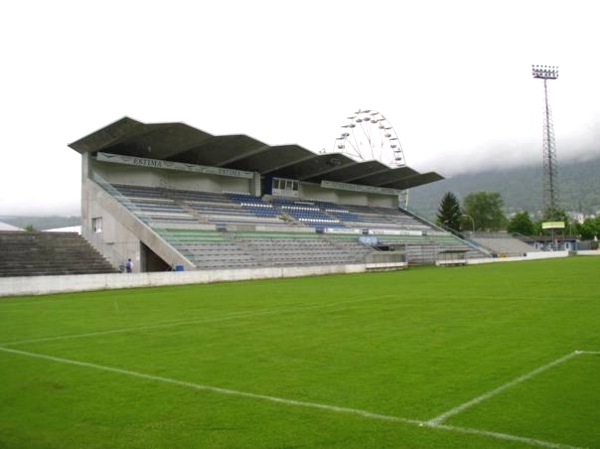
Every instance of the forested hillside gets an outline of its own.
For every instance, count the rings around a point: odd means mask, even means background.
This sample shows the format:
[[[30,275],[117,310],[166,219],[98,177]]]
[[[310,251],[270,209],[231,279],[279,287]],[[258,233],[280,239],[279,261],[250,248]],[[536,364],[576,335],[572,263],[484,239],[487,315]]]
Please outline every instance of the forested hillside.
[[[409,209],[428,218],[433,218],[437,212],[439,201],[447,191],[453,192],[461,201],[467,194],[477,192],[499,192],[504,200],[505,210],[507,214],[518,211],[525,210],[533,214],[542,209],[542,196],[543,182],[541,162],[539,166],[532,166],[500,171],[491,171],[472,174],[461,175],[411,190],[410,194]],[[576,211],[591,214],[600,210],[600,157],[589,161],[559,165],[558,182],[562,209],[569,211]]]

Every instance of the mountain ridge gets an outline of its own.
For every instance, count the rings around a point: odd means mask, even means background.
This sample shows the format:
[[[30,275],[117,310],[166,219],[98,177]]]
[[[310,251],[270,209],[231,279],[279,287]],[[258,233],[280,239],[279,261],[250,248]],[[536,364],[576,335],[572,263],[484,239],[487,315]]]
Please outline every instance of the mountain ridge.
[[[541,165],[513,168],[488,170],[475,173],[461,174],[427,185],[410,190],[408,209],[420,215],[431,219],[435,217],[442,196],[447,192],[453,192],[461,202],[468,194],[478,192],[498,192],[502,197],[506,214],[527,210],[532,216],[538,215],[542,209],[543,199],[543,171]],[[600,211],[600,157],[587,160],[565,163],[558,166],[558,176],[559,206],[567,211],[579,212],[589,215]]]

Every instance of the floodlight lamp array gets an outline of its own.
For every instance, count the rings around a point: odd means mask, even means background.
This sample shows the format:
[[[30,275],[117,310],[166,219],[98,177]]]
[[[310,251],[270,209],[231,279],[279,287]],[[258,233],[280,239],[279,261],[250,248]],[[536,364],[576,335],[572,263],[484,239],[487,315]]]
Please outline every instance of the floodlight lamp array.
[[[536,65],[532,65],[532,74],[534,78],[543,79],[557,79],[559,75],[559,70],[558,66]]]

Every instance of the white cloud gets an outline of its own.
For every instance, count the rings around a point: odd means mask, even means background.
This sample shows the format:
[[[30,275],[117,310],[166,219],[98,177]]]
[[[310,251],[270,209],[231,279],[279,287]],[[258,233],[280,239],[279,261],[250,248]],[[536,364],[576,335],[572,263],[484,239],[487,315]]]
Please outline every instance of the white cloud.
[[[126,115],[145,122],[182,121],[213,134],[243,133],[271,144],[298,143],[316,152],[332,148],[344,118],[357,109],[374,109],[384,114],[393,125],[403,145],[408,164],[422,171],[437,171],[445,175],[491,167],[512,166],[541,160],[542,83],[531,78],[530,64],[560,64],[561,78],[550,83],[559,161],[599,153],[600,91],[595,80],[600,62],[594,56],[600,36],[595,23],[595,4],[591,1],[456,1],[452,2],[356,1],[301,2],[251,1],[194,2],[122,1],[85,2],[36,0],[31,2],[9,2],[0,7],[0,41],[3,47],[0,118],[3,124],[3,158],[0,167],[0,213],[79,210],[79,156],[65,145]]]

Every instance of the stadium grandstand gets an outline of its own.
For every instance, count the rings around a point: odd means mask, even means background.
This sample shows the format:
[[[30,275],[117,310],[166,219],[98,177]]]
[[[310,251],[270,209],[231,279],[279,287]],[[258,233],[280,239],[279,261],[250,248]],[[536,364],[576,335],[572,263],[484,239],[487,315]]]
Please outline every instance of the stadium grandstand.
[[[397,261],[412,263],[434,263],[439,252],[450,249],[464,250],[471,257],[487,257],[487,253],[399,207],[399,195],[403,191],[443,179],[435,172],[421,174],[406,165],[393,168],[379,161],[357,161],[343,154],[316,154],[298,145],[271,146],[246,135],[215,136],[182,123],[147,124],[125,117],[68,145],[82,155],[82,235],[117,268],[131,257],[136,271],[145,272],[174,270],[223,269],[300,266],[364,264],[369,261]]]
[[[519,256],[529,253],[540,252],[540,250],[536,248],[531,244],[505,232],[489,232],[485,233],[471,233],[470,238],[471,242],[481,247],[494,254],[502,257]]]

